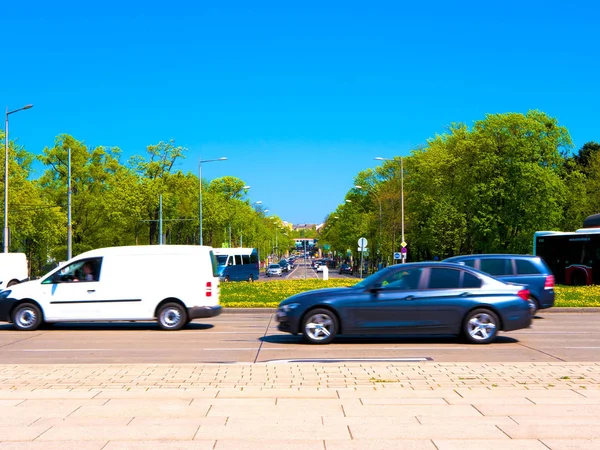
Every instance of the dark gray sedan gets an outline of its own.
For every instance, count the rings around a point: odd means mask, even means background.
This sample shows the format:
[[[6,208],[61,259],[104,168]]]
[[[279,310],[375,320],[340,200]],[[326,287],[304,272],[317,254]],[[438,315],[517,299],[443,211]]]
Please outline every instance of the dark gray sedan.
[[[469,343],[486,344],[492,342],[500,331],[510,331],[530,327],[533,306],[529,291],[522,286],[504,283],[474,269],[454,263],[415,263],[394,265],[375,273],[352,287],[323,289],[297,294],[281,302],[277,312],[278,330],[295,334],[301,333],[310,344],[329,344],[339,334],[358,334],[365,335],[382,334],[433,335],[444,334],[463,335]]]

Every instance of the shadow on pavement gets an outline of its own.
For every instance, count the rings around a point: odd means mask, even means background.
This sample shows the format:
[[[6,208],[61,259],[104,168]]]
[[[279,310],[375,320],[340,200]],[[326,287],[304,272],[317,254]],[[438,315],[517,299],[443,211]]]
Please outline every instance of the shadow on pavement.
[[[109,331],[143,330],[162,331],[155,322],[85,322],[87,323],[79,322],[63,322],[65,323],[47,324],[43,324],[38,330],[91,330],[100,331],[104,330]],[[208,330],[215,326],[211,324],[205,324],[192,322],[183,328],[182,332],[189,330]],[[11,324],[0,325],[0,330],[10,330],[17,331]]]
[[[461,344],[477,346],[476,344],[468,344],[465,340],[460,337],[452,336],[436,336],[432,337],[414,336],[382,336],[374,337],[372,336],[364,337],[357,335],[351,335],[347,336],[338,336],[329,346],[337,344],[360,344],[367,345],[390,344]],[[286,335],[269,335],[259,338],[259,340],[266,343],[287,344],[294,344],[313,345],[305,342],[302,336]],[[491,345],[513,344],[521,342],[519,340],[508,336],[500,335]]]

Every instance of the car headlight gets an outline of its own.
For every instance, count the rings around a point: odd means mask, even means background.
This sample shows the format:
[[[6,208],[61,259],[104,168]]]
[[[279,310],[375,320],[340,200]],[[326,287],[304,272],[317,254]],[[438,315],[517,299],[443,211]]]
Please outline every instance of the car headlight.
[[[282,306],[281,309],[284,312],[288,312],[296,308],[301,305],[298,303],[291,303]]]
[[[12,291],[9,289],[4,290],[0,291],[0,299],[3,299],[8,298]]]

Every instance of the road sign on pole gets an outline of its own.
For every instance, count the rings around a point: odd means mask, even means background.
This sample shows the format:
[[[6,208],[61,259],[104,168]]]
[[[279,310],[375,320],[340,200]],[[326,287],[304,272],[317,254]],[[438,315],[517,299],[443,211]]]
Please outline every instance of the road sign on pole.
[[[358,240],[358,246],[364,248],[366,248],[368,243],[366,238],[362,237]]]
[[[394,252],[393,257],[394,260],[398,260],[401,259],[401,253],[399,252]]]

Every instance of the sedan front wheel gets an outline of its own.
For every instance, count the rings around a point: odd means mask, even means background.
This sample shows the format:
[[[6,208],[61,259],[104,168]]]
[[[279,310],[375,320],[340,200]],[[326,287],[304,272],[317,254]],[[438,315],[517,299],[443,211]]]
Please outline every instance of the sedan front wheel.
[[[338,329],[338,322],[336,316],[330,311],[326,309],[315,309],[310,311],[306,314],[302,324],[303,336],[308,343],[315,344],[329,344],[336,336]]]
[[[487,309],[477,309],[470,312],[467,316],[464,323],[463,330],[465,337],[469,343],[476,344],[488,344],[492,342],[496,339],[500,324],[498,317],[495,313]]]

